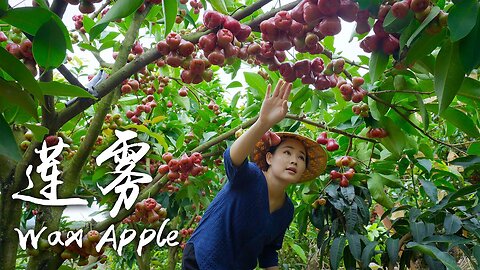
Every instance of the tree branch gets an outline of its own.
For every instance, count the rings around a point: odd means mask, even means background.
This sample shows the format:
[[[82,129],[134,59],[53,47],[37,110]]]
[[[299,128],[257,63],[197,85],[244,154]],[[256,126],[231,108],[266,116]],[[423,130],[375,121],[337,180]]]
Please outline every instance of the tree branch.
[[[371,94],[376,95],[378,95],[388,93],[404,93],[421,94],[429,95],[433,93],[434,93],[434,91],[424,92],[412,90],[383,90],[379,91],[371,92]]]
[[[157,175],[149,186],[142,191],[137,198],[136,203],[141,201],[158,193],[162,187],[164,187],[169,180],[167,176],[168,174],[163,175],[157,174]],[[94,225],[94,229],[100,232],[105,230],[111,225],[117,223],[121,221],[129,215],[136,209],[133,207],[129,210],[123,209],[119,211],[119,212],[115,218],[109,218],[105,220]]]
[[[433,137],[428,133],[414,123],[395,106],[372,94],[373,93],[368,93],[367,95],[374,100],[383,104],[389,107],[393,110],[400,116],[408,123],[423,134],[436,143],[444,145],[454,149],[465,155],[467,155],[464,151],[452,145],[442,141]]]
[[[375,143],[377,143],[377,141],[373,139],[356,135],[356,134],[349,133],[339,129],[327,127],[324,123],[320,123],[314,122],[305,118],[305,116],[300,116],[289,114],[287,114],[286,117],[287,118],[299,121],[327,130],[331,132],[338,133],[350,138],[356,138]]]
[[[106,62],[100,55],[99,51],[90,51],[95,58],[97,60],[101,67],[110,68],[114,67],[113,66],[113,64],[109,63]],[[84,43],[90,43],[88,40],[88,39],[85,34],[80,31],[77,31],[77,32],[81,37]]]
[[[89,16],[92,19],[96,18],[102,11],[105,8],[109,5],[111,1],[110,0],[106,0],[96,11]]]
[[[86,90],[86,88],[62,63],[57,69],[67,81],[71,84],[79,87],[85,90]]]
[[[256,116],[244,122],[240,125],[234,128],[229,131],[218,136],[191,150],[191,153],[195,152],[199,152],[201,153],[205,151],[215,145],[221,142],[234,135],[236,131],[242,128],[246,128],[254,124],[258,118],[258,116]]]

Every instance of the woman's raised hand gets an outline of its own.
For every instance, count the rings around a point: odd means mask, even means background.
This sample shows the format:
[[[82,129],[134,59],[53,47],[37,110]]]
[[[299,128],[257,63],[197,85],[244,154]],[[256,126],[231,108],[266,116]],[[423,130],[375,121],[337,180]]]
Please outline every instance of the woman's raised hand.
[[[284,119],[288,111],[288,106],[287,102],[291,91],[292,85],[291,83],[288,83],[282,80],[279,80],[272,95],[271,93],[271,85],[268,85],[264,101],[263,101],[258,120],[263,123],[269,126],[272,126]]]

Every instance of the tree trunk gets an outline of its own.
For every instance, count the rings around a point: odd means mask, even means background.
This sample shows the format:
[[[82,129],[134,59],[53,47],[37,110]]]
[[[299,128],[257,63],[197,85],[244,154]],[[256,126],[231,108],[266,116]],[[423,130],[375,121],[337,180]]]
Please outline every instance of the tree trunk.
[[[2,207],[0,210],[1,213],[0,218],[0,257],[2,262],[0,264],[0,270],[11,270],[15,269],[17,253],[18,243],[18,234],[13,230],[19,226],[22,213],[22,201],[18,200],[12,200],[10,196],[14,193],[2,190],[2,195],[0,199]]]
[[[35,230],[37,233],[43,226],[48,227],[43,233],[41,238],[46,239],[51,232],[59,230],[60,221],[62,214],[64,210],[64,207],[41,207],[39,214],[36,219]],[[53,253],[49,249],[42,251],[41,250],[38,256],[31,257],[28,263],[27,270],[43,269],[47,270],[51,270],[58,269],[63,262],[59,254]]]

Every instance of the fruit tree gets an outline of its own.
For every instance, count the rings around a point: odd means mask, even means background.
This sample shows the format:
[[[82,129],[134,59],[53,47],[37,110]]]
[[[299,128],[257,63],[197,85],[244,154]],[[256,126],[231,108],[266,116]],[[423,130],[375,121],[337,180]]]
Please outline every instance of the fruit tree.
[[[34,0],[27,6],[19,6],[12,1],[0,0],[0,269],[70,269],[78,267],[116,269],[178,269],[183,246],[202,218],[202,213],[226,181],[221,156],[227,147],[255,122],[268,84],[274,85],[281,79],[293,83],[288,116],[261,139],[276,140],[275,131],[297,132],[315,139],[329,152],[327,171],[314,181],[290,187],[288,192],[295,205],[295,218],[286,234],[280,256],[280,269],[321,269],[385,267],[459,269],[462,264],[477,268],[480,263],[480,132],[480,54],[475,48],[480,42],[480,4],[475,0],[298,0],[285,3],[263,0]],[[125,196],[136,195],[129,203],[113,187],[118,160],[104,156],[123,139],[135,145],[123,156],[147,149],[129,170],[143,176]],[[54,205],[24,198],[74,199],[88,206],[100,205],[102,219],[73,223],[63,217],[66,204]],[[350,35],[364,53],[354,60],[337,49],[334,42],[344,25],[356,25]],[[28,230],[39,237],[25,241],[19,238]],[[88,54],[95,60],[84,64],[77,53]],[[74,10],[74,16],[66,16],[66,10]],[[51,167],[43,169],[47,159]]]

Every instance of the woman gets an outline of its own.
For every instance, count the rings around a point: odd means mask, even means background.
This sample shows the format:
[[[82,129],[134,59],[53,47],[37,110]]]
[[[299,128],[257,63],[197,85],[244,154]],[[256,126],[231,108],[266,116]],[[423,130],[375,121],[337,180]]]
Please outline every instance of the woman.
[[[282,141],[277,145],[272,146],[260,139],[269,129],[284,118],[288,110],[287,102],[292,85],[280,80],[271,96],[271,86],[269,85],[257,121],[224,152],[224,163],[228,181],[206,210],[201,222],[184,249],[182,269],[203,269],[213,270],[254,269],[258,263],[260,267],[268,269],[278,269],[278,256],[277,251],[281,248],[285,232],[293,218],[294,209],[293,204],[285,192],[288,185],[315,179],[326,167],[326,153],[315,141],[293,133],[277,133]],[[248,162],[247,157],[253,151],[253,162]]]

